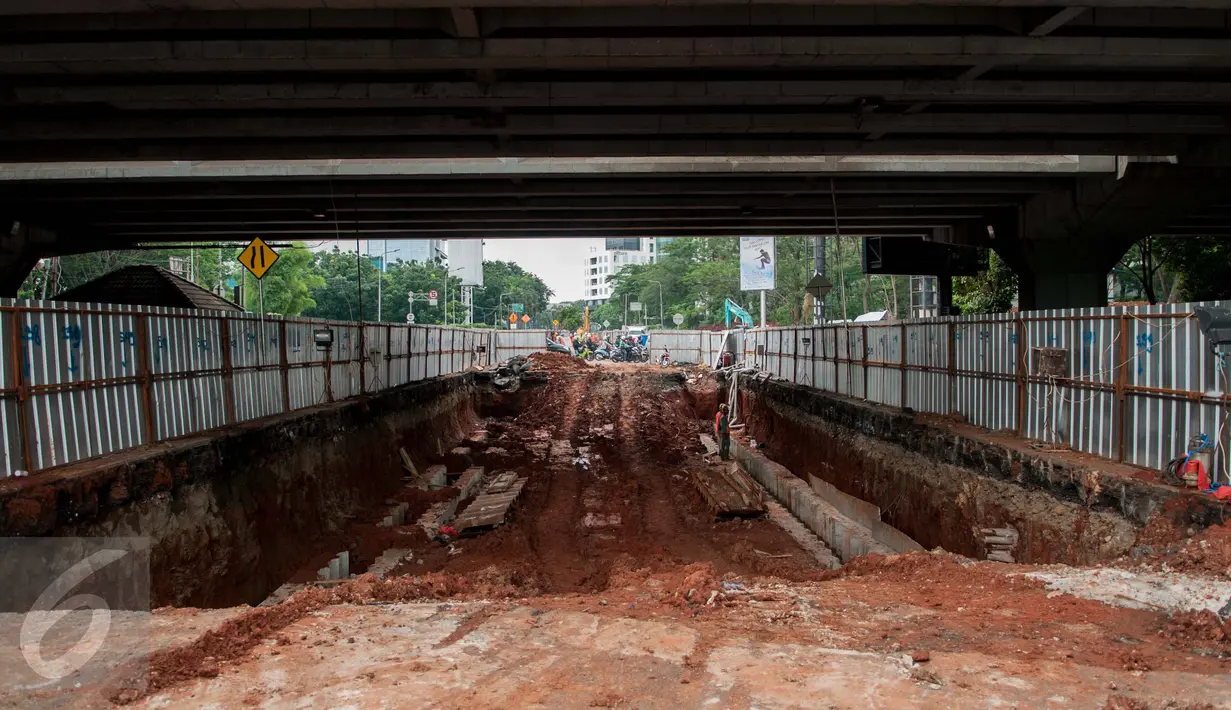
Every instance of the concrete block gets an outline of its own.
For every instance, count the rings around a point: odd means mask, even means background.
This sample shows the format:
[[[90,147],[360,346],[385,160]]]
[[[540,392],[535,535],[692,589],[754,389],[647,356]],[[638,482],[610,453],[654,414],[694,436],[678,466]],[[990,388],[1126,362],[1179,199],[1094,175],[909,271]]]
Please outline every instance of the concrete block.
[[[328,566],[318,569],[317,576],[318,580],[324,581],[330,579],[330,570]]]
[[[347,579],[350,575],[350,562],[349,551],[340,552],[337,557],[339,561],[340,573],[339,579]]]
[[[341,569],[340,564],[340,559],[336,557],[329,561],[328,566],[328,579],[332,580],[340,578],[340,573]]]

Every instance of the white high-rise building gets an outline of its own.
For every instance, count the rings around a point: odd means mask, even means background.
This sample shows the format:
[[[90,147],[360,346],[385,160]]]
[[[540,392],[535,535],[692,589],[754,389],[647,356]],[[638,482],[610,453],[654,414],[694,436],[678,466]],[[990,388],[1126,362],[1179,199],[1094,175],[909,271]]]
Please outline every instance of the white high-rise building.
[[[589,249],[584,266],[584,298],[586,305],[597,306],[606,301],[611,295],[611,284],[609,279],[625,265],[651,263],[657,258],[656,238],[635,238],[606,239],[603,247],[593,246]]]

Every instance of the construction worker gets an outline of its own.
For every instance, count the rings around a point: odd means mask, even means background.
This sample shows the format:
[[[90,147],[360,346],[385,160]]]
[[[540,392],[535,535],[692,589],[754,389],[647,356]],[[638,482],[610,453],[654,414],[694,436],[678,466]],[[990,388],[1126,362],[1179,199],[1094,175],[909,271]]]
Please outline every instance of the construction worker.
[[[728,406],[724,403],[719,405],[715,418],[714,431],[715,437],[719,442],[719,455],[722,460],[729,460],[730,445],[729,422],[727,412]]]

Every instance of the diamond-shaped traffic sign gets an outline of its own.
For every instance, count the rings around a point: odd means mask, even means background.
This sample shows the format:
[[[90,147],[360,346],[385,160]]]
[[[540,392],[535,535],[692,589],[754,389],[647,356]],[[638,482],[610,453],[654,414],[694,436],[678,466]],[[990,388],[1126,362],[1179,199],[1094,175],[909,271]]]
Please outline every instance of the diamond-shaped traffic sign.
[[[253,239],[238,257],[239,262],[252,273],[257,279],[261,279],[280,257],[276,252],[258,237]]]

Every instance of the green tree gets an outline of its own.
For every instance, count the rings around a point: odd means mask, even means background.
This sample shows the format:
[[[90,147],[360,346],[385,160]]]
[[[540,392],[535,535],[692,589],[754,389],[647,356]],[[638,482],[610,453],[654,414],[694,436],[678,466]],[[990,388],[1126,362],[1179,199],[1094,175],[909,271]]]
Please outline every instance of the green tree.
[[[977,276],[967,277],[957,277],[953,278],[954,304],[960,307],[962,314],[981,314],[1009,312],[1017,295],[1018,281],[1017,276],[993,250],[989,255],[989,267],[987,271]]]
[[[263,291],[264,312],[292,316],[302,315],[315,307],[314,293],[327,285],[326,279],[317,271],[313,253],[298,242],[289,248],[279,249],[277,262],[267,271],[259,282],[254,277],[246,276],[245,309],[251,312],[260,312]]]
[[[1165,241],[1162,251],[1162,261],[1165,268],[1178,277],[1179,296],[1184,300],[1199,301],[1231,299],[1231,242],[1224,237],[1201,236],[1197,237],[1174,237]]]
[[[573,302],[560,305],[553,315],[553,320],[558,320],[562,329],[574,331],[583,325],[584,317],[583,306]],[[595,329],[593,325],[590,328]]]

